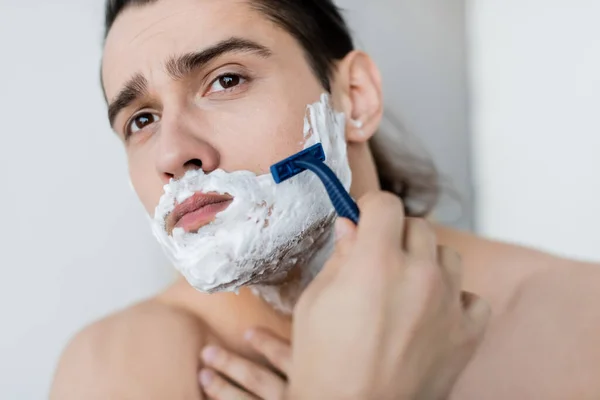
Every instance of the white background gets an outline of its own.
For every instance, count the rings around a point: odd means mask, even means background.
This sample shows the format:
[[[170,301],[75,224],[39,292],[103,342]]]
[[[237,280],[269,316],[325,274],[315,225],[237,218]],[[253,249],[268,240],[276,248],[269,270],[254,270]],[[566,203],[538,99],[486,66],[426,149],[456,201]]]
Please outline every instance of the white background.
[[[532,245],[564,255],[600,261],[600,2],[592,0],[477,0],[472,2],[469,15],[472,85],[472,121],[475,188],[477,209],[476,218],[479,231],[490,236]]]
[[[129,187],[124,152],[118,140],[109,128],[99,82],[102,8],[101,1],[92,7],[79,0],[60,2],[39,0],[34,2],[0,0],[0,112],[3,143],[0,147],[0,169],[2,225],[0,232],[0,297],[0,400],[46,399],[54,367],[67,339],[84,325],[108,312],[154,292],[166,282],[171,272],[150,234],[142,207]]]
[[[172,273],[150,235],[143,210],[128,186],[123,150],[108,128],[99,82],[103,1],[34,1],[0,0],[0,112],[4,142],[0,147],[0,209],[3,213],[0,234],[0,267],[4,276],[0,281],[0,399],[41,399],[46,397],[55,363],[68,338],[86,323],[157,291],[171,280]],[[600,186],[594,178],[600,169],[598,123],[594,111],[598,107],[600,59],[598,47],[600,9],[597,1],[483,0],[474,2],[470,17],[472,115],[474,171],[478,203],[478,228],[487,235],[528,243],[564,254],[600,260],[596,229],[600,224]],[[466,95],[468,91],[463,38],[464,23],[462,0],[427,0],[347,1],[340,3],[361,10],[350,14],[364,45],[382,65],[388,105],[425,144],[462,193],[465,205],[471,206]],[[471,224],[468,212],[460,224]]]

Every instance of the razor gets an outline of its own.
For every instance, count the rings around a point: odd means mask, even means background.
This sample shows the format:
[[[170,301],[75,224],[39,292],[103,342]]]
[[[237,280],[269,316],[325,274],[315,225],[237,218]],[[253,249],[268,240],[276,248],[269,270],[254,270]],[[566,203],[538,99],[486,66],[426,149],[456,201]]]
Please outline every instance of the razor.
[[[345,189],[335,174],[325,163],[326,157],[321,143],[318,143],[293,155],[290,157],[271,166],[270,171],[276,183],[279,184],[307,170],[316,174],[323,184],[332,203],[338,215],[342,217],[350,219],[354,224],[358,224],[360,213],[357,205]]]

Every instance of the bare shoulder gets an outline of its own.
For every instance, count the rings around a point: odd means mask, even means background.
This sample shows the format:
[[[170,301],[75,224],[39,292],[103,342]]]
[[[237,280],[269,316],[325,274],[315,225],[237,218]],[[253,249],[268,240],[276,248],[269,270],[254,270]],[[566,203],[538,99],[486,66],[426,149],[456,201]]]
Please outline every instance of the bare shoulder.
[[[436,230],[440,244],[452,247],[461,254],[463,261],[463,280],[464,289],[479,294],[491,303],[492,307],[496,314],[501,313],[513,303],[518,295],[523,292],[525,286],[530,287],[538,282],[545,281],[565,270],[565,273],[585,274],[590,264],[571,261],[535,249],[487,239],[468,233],[437,226]]]
[[[470,400],[538,399],[551,400],[575,399],[582,400],[600,398],[600,288],[600,265],[573,261],[525,247],[488,240],[470,234],[439,227],[437,231],[440,242],[459,251],[463,258],[464,288],[479,294],[491,303],[493,314],[482,344],[454,388],[451,399]]]
[[[102,320],[86,328],[75,336],[65,350],[59,363],[51,392],[51,400],[90,399],[157,399],[192,400],[201,398],[197,380],[199,354],[206,338],[206,330],[199,318],[154,299],[136,305]]]
[[[519,284],[506,308],[496,315],[492,321],[481,347],[456,387],[456,399],[563,399],[600,399],[600,295],[600,265],[587,264],[557,259]]]

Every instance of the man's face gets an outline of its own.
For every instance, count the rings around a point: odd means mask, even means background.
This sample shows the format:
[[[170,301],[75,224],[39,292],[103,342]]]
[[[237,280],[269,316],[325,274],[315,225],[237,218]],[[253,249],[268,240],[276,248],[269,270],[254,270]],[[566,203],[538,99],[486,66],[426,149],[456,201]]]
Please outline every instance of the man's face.
[[[148,213],[152,214],[163,192],[163,186],[172,178],[181,178],[187,170],[201,167],[206,173],[219,168],[227,171],[248,170],[258,174],[267,173],[271,165],[302,149],[303,135],[303,120],[307,105],[318,100],[323,89],[307,63],[301,46],[286,32],[241,0],[163,0],[154,4],[126,9],[114,24],[106,41],[102,72],[105,92],[112,112],[112,126],[124,142],[127,151],[131,180]]]

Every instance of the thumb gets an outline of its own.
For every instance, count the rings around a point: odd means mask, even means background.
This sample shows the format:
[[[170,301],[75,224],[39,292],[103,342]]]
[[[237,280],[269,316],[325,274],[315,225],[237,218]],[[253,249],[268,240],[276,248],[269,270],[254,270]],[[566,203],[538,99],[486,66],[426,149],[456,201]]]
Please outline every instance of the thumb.
[[[345,258],[350,251],[353,247],[355,241],[356,235],[356,226],[348,219],[339,217],[335,223],[335,240],[336,242],[333,257],[340,258]]]
[[[349,219],[339,217],[335,223],[335,248],[331,256],[324,266],[321,272],[316,277],[307,289],[308,290],[313,290],[318,292],[321,288],[329,284],[334,276],[336,276],[339,269],[354,245],[357,234],[356,227]]]

